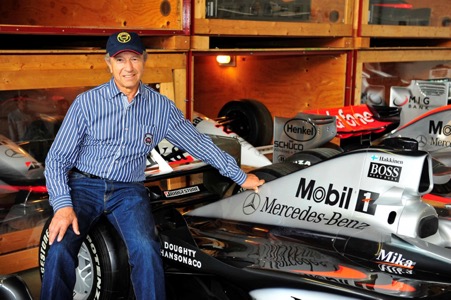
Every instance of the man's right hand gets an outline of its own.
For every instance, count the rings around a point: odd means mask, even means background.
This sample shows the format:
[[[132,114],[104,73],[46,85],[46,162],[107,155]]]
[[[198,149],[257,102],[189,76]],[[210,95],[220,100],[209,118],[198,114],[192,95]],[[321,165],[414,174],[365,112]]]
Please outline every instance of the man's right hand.
[[[78,224],[78,220],[76,215],[72,207],[65,207],[56,211],[49,226],[49,243],[51,246],[56,238],[59,243],[62,240],[69,226],[72,225],[72,228],[75,234],[80,235]]]

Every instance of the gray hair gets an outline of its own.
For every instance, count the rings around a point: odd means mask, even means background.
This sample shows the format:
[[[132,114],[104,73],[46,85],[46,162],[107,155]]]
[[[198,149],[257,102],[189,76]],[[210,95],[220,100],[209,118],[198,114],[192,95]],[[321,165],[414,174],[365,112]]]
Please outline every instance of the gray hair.
[[[110,62],[111,57],[110,57],[109,53],[106,53],[104,58],[107,63],[111,63]],[[142,51],[144,52],[142,53],[144,62],[146,62],[146,61],[148,57],[148,53],[146,51]]]

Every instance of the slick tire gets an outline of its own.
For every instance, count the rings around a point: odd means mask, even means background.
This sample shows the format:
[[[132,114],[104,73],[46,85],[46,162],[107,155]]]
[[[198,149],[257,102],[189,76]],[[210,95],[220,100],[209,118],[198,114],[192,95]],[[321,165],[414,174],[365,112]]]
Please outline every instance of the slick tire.
[[[218,114],[218,118],[223,118],[227,121],[224,127],[229,130],[237,134],[255,147],[267,145],[271,144],[273,133],[273,122],[272,115],[263,103],[253,99],[242,99],[240,100],[234,100],[227,103],[222,107]]]
[[[296,153],[285,159],[285,162],[289,162],[297,164],[306,166],[307,167],[330,158],[339,154],[343,152],[336,149],[330,148],[314,148],[316,149],[307,150]]]
[[[95,299],[108,300],[118,299],[129,300],[134,299],[133,290],[130,279],[130,273],[125,245],[113,227],[106,219],[102,219],[93,227],[83,243],[78,255],[78,260],[79,264],[76,270],[77,281],[74,290],[74,299],[81,300],[91,300]],[[49,233],[48,229],[51,219],[49,219],[44,226],[41,236],[40,241],[39,257],[40,273],[42,279],[45,262],[49,247],[48,240]]]
[[[263,167],[248,172],[254,174],[260,179],[266,180],[265,183],[269,182],[273,180],[292,173],[302,169],[306,168],[306,166],[290,162],[279,162],[281,163],[276,163]],[[232,193],[234,195],[246,191],[240,186],[236,184],[233,188]]]
[[[261,179],[265,179],[265,182],[269,182],[273,180],[292,173],[305,168],[305,166],[293,163],[287,162],[283,162],[279,163],[275,163],[249,172],[254,174]]]

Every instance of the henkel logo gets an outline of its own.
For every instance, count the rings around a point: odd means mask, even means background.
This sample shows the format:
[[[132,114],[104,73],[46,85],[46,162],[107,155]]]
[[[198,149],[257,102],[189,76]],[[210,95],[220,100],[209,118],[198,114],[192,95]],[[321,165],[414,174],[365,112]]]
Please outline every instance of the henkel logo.
[[[379,179],[384,180],[395,182],[399,182],[400,176],[403,167],[390,165],[371,162],[370,165],[368,173],[368,177],[371,178]]]
[[[305,142],[311,140],[316,136],[317,132],[315,125],[307,120],[301,119],[291,119],[285,123],[284,127],[284,131],[287,136],[292,139],[296,141]]]
[[[341,191],[335,189],[333,184],[329,184],[327,189],[321,186],[316,186],[316,181],[311,179],[307,185],[305,178],[301,178],[298,187],[297,191],[295,196],[307,200],[312,200],[317,203],[324,203],[325,205],[336,206],[341,208],[348,209],[353,189],[345,186]]]
[[[355,211],[368,214],[374,215],[376,210],[377,205],[374,204],[375,202],[379,197],[379,193],[375,193],[370,191],[363,190],[359,190],[359,192],[356,204]]]

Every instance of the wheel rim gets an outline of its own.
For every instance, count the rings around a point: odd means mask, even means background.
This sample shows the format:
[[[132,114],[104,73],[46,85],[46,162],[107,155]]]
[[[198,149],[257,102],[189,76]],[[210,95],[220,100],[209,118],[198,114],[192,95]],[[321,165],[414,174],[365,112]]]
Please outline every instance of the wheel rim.
[[[94,269],[93,262],[93,258],[87,247],[86,243],[83,243],[78,254],[78,266],[76,270],[76,283],[74,289],[74,295],[73,300],[83,300],[87,299],[91,293],[93,287]]]
[[[245,139],[248,138],[249,133],[251,129],[248,121],[246,116],[242,113],[238,111],[232,111],[228,113],[227,118],[232,121],[231,122],[227,127],[235,133]]]

